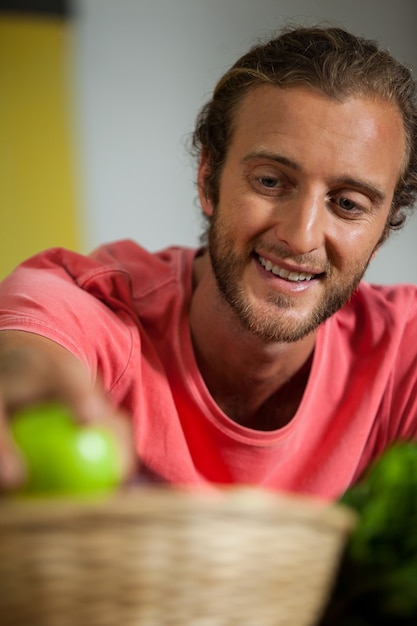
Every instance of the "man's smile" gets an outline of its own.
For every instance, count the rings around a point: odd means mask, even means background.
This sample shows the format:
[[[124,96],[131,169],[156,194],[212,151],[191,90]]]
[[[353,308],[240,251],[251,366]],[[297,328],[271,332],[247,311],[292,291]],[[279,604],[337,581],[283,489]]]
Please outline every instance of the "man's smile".
[[[309,281],[313,279],[317,278],[323,274],[305,272],[291,271],[278,265],[274,264],[269,260],[257,254],[256,255],[259,262],[264,268],[267,271],[279,277],[292,282]]]

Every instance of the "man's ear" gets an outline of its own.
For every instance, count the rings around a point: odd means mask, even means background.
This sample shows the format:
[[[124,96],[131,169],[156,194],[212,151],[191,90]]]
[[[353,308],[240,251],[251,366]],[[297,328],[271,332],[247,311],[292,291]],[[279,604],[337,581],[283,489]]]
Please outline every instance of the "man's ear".
[[[370,258],[370,262],[374,260],[377,255],[377,254],[384,243],[387,239],[389,234],[389,230],[386,228],[378,243],[376,244]]]
[[[371,262],[375,258],[378,252],[382,246],[387,240],[388,239],[391,232],[388,220],[384,228],[383,232],[379,240],[372,253],[371,258]]]
[[[386,227],[379,241],[375,247],[372,253],[370,258],[370,262],[374,260],[377,254],[381,248],[383,244],[387,241],[388,237],[389,237],[390,231],[388,227]]]
[[[380,244],[375,247],[370,258],[370,261],[373,261],[375,258],[382,244],[381,242]]]
[[[213,213],[213,206],[211,198],[209,196],[207,186],[207,179],[211,172],[211,167],[209,166],[207,156],[203,149],[200,159],[197,176],[197,182],[198,192],[200,204],[205,215],[211,217]]]

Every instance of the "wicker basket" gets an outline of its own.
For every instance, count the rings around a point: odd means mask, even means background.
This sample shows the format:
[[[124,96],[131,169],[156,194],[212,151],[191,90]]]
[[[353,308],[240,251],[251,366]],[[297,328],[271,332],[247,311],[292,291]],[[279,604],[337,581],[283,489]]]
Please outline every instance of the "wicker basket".
[[[327,598],[344,543],[356,519],[350,511],[338,505],[327,505],[307,498],[241,489],[198,495],[170,489],[132,489],[97,501],[20,501],[3,498],[0,502],[0,623],[5,626],[308,626],[317,622]]]

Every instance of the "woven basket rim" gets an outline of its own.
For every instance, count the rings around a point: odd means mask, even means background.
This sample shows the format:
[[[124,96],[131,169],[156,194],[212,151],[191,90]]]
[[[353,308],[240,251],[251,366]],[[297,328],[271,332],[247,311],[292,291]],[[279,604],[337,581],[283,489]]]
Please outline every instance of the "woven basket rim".
[[[353,510],[337,502],[330,502],[306,495],[280,492],[271,492],[256,488],[237,487],[201,492],[169,487],[135,487],[120,490],[115,493],[91,497],[1,497],[0,502],[0,532],[4,532],[7,527],[12,528],[37,525],[66,524],[71,521],[98,517],[111,523],[120,521],[132,523],[143,518],[158,518],[168,517],[172,519],[198,515],[211,516],[238,516],[242,519],[255,520],[273,524],[279,521],[302,521],[319,524],[339,532],[348,533],[354,528],[358,517]]]

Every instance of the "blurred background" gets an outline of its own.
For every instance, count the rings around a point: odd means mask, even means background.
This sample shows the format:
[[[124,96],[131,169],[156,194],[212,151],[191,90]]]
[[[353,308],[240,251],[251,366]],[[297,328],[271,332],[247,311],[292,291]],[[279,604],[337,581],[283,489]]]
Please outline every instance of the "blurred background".
[[[85,252],[105,241],[131,237],[153,251],[170,244],[197,245],[201,226],[195,186],[195,165],[186,148],[197,112],[208,97],[219,76],[256,41],[289,23],[303,24],[324,23],[345,27],[357,34],[376,39],[402,61],[417,70],[417,47],[415,39],[417,4],[414,0],[255,0],[70,0],[66,1],[0,0],[0,279],[20,261],[43,248],[59,245]],[[378,254],[366,278],[380,283],[417,282],[417,218],[411,218],[404,231],[392,237]]]

